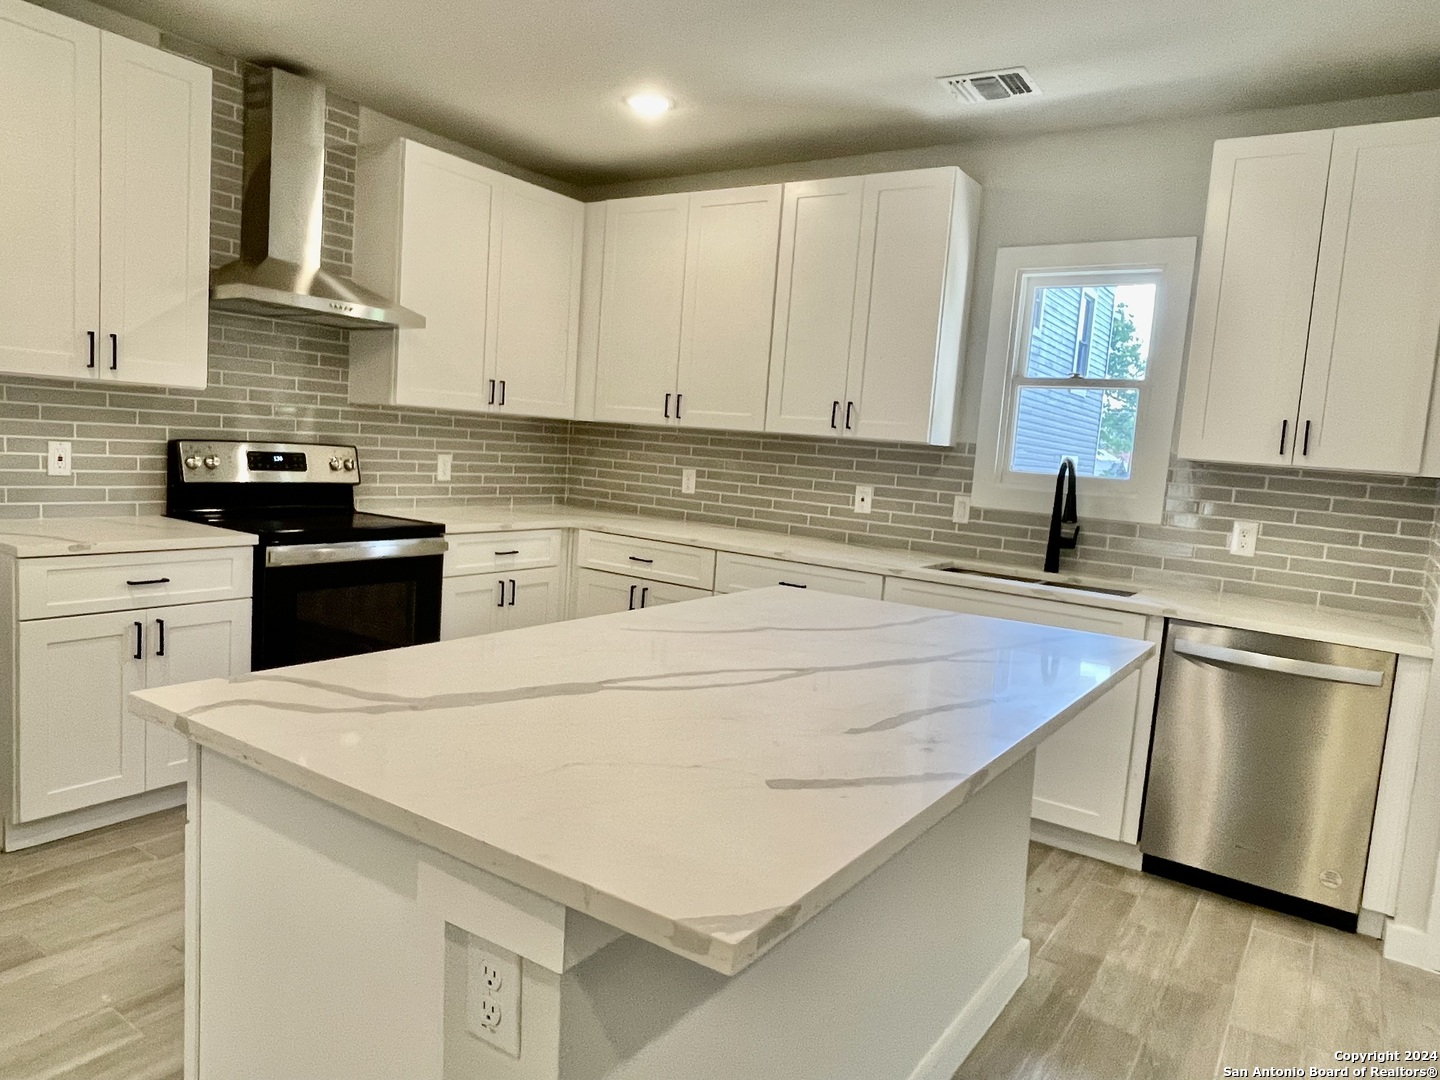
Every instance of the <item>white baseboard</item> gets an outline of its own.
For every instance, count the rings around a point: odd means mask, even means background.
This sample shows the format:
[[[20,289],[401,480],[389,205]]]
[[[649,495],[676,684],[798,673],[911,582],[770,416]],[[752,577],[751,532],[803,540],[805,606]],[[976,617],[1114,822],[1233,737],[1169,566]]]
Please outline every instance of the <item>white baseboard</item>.
[[[13,851],[36,846],[186,804],[186,785],[181,783],[171,786],[28,823],[5,822],[3,830],[3,851]]]
[[[970,1053],[993,1024],[1027,976],[1030,945],[1028,939],[1022,938],[996,967],[970,1000],[953,1020],[911,1074],[910,1080],[950,1080]]]
[[[1037,819],[1031,818],[1031,837],[1034,841],[1138,871],[1141,867],[1141,852],[1137,846],[1092,835]]]
[[[1386,959],[1431,971],[1440,971],[1440,940],[1418,928],[1398,924],[1391,921],[1386,928],[1383,945],[1383,954]]]

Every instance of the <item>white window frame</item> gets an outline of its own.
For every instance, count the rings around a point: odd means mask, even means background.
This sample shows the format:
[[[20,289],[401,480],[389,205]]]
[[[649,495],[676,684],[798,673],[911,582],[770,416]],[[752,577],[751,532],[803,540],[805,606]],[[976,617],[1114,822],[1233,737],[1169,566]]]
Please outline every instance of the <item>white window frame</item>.
[[[1154,281],[1157,292],[1144,382],[1078,379],[1073,384],[1078,390],[1099,384],[1116,388],[1139,387],[1142,393],[1129,479],[1078,477],[1077,495],[1081,517],[1155,524],[1162,520],[1188,322],[1197,242],[1194,236],[1000,249],[997,254],[971,504],[981,508],[1050,513],[1055,487],[1054,475],[1010,471],[1020,378],[1030,335],[1035,291],[1038,287]]]

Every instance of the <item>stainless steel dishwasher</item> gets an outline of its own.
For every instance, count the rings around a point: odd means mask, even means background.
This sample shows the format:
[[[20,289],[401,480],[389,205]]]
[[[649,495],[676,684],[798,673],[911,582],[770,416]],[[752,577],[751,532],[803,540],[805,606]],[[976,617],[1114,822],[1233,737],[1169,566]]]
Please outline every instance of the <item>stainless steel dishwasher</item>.
[[[1140,839],[1146,869],[1182,879],[1187,868],[1301,901],[1297,912],[1352,929],[1360,903],[1396,661],[1394,654],[1242,630],[1172,621],[1166,635]]]

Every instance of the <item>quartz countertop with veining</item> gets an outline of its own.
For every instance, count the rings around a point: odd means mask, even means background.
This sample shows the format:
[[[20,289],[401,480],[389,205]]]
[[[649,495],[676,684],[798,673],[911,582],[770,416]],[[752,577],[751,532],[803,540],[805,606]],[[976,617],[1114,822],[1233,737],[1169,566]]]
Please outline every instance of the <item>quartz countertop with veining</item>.
[[[104,517],[48,518],[0,522],[0,555],[21,558],[181,550],[255,545],[258,538],[254,535],[158,515]]]
[[[963,564],[975,573],[957,574],[935,568],[945,557],[892,548],[852,545],[755,529],[729,527],[656,517],[610,513],[563,506],[453,506],[387,510],[444,523],[449,534],[553,528],[576,528],[712,548],[720,550],[1086,606],[1235,627],[1427,658],[1433,655],[1430,632],[1410,610],[1387,616],[1305,605],[1289,601],[1180,588],[1155,583],[1133,584],[968,561]],[[1132,595],[1116,595],[1099,589],[1136,589]],[[1018,581],[1004,575],[1021,574],[1036,580]]]
[[[828,905],[1139,664],[1154,648],[1147,642],[840,596],[773,588],[672,605],[141,692],[130,699],[141,714],[180,730],[197,743],[505,879],[721,972],[734,973]]]

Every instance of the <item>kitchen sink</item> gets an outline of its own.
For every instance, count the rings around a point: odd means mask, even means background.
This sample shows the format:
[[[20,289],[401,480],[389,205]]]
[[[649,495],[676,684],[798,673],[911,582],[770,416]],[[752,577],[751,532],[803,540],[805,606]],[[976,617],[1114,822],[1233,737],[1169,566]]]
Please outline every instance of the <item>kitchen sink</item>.
[[[1059,581],[1036,576],[970,568],[942,562],[925,568],[948,573],[972,575],[1073,590],[1123,597],[1130,597],[1136,595],[1137,590]]]

